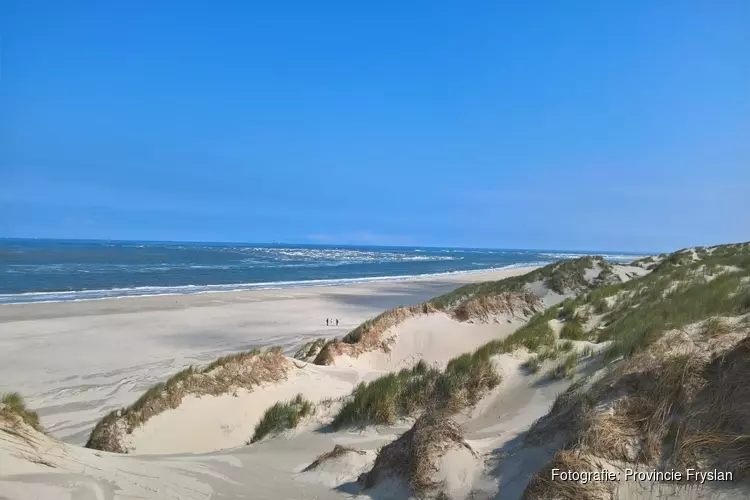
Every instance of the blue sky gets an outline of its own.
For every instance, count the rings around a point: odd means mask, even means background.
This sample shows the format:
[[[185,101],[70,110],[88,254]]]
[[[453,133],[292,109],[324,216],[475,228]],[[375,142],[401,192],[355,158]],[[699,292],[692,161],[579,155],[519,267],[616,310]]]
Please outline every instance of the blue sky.
[[[750,1],[699,1],[390,2],[41,2],[13,2],[3,17],[0,135],[0,237],[30,237],[425,245],[586,249],[655,250],[750,239]]]

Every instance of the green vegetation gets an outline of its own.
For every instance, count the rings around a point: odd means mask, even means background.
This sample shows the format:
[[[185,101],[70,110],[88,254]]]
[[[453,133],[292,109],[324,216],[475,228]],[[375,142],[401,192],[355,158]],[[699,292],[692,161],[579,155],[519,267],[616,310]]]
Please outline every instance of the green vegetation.
[[[667,330],[680,328],[708,317],[726,315],[740,315],[750,312],[750,244],[715,247],[702,253],[708,256],[705,260],[693,261],[692,252],[680,251],[675,259],[668,255],[661,256],[668,265],[660,266],[649,274],[623,283],[604,286],[535,315],[526,325],[502,341],[492,341],[478,349],[489,355],[510,352],[522,346],[537,354],[524,365],[531,371],[537,371],[546,359],[555,358],[564,347],[556,344],[548,321],[556,317],[567,320],[560,337],[576,340],[585,340],[586,336],[581,324],[583,316],[575,313],[578,309],[593,306],[609,297],[617,297],[612,306],[608,307],[601,327],[597,332],[596,342],[613,341],[604,356],[610,360],[624,355],[629,356],[645,348],[656,340]],[[578,361],[571,356],[560,363],[557,373],[566,376]],[[721,323],[711,319],[704,328],[705,333],[712,335],[721,334]],[[706,268],[714,270],[714,274],[707,275],[703,272]],[[730,268],[732,272],[719,272]]]
[[[589,357],[593,356],[596,352],[594,348],[590,345],[587,345],[581,352],[581,357]]]
[[[606,298],[602,296],[598,296],[598,297],[590,301],[596,314],[601,314],[606,313],[609,308]]]
[[[660,256],[663,260],[651,273],[624,283],[605,286],[573,299],[568,299],[559,306],[534,316],[526,327],[519,330],[501,345],[494,344],[495,351],[502,352],[523,345],[534,352],[541,346],[550,344],[549,333],[545,331],[544,322],[554,316],[550,311],[556,311],[556,317],[567,321],[560,337],[581,340],[587,336],[580,327],[584,318],[575,311],[588,307],[602,311],[602,303],[609,297],[617,297],[604,314],[603,321],[596,333],[596,342],[613,341],[606,353],[607,360],[624,355],[629,356],[651,344],[667,330],[680,328],[713,316],[739,315],[750,311],[750,244],[716,246],[700,253],[706,258],[696,261],[692,257],[692,251],[682,250],[675,254]],[[705,329],[718,331],[719,324],[712,320]]]
[[[527,324],[510,335],[501,341],[492,341],[479,348],[482,350],[487,350],[490,355],[511,352],[519,348],[524,347],[533,352],[537,352],[540,348],[552,346],[555,342],[555,336],[548,322],[555,317],[555,311],[553,307],[546,311],[535,315]]]
[[[428,366],[424,361],[418,362],[414,367],[386,375],[368,383],[360,383],[350,396],[346,398],[343,406],[332,422],[332,428],[337,429],[349,425],[386,424],[430,408],[453,411],[475,404],[485,392],[500,384],[500,376],[493,370],[487,351],[477,351],[472,354],[465,354],[450,361],[444,372]]]
[[[635,296],[625,301],[613,313],[609,325],[599,332],[599,341],[610,340],[615,341],[607,352],[607,359],[613,359],[622,355],[630,355],[652,343],[668,330],[680,328],[708,317],[719,315],[739,315],[750,311],[750,288],[742,285],[740,273],[728,273],[720,275],[709,281],[699,278],[685,284],[664,298],[664,291],[672,282],[668,276],[655,276],[651,279],[648,287],[641,288]],[[746,269],[750,275],[750,268]]]
[[[163,386],[156,386],[151,388],[152,391],[156,388],[161,389],[172,389],[180,383],[184,381],[193,375],[197,373],[197,369],[192,365],[187,368],[177,373],[171,377],[165,382]]]
[[[554,345],[542,348],[535,356],[540,362],[544,362],[548,359],[556,359],[559,355],[561,351],[560,347],[556,343]]]
[[[566,444],[543,470],[535,474],[524,494],[524,498],[596,498],[613,495],[592,482],[585,485],[549,480],[549,469],[595,470],[602,460],[655,468],[659,470],[697,468],[731,471],[736,481],[750,478],[750,439],[743,424],[750,416],[747,402],[750,395],[750,339],[747,328],[750,323],[750,243],[681,251],[661,256],[650,274],[623,284],[598,290],[575,300],[577,306],[594,305],[602,298],[613,297],[604,317],[605,325],[598,330],[598,341],[613,342],[604,352],[608,359],[622,358],[615,369],[606,371],[596,381],[576,384],[559,396],[549,414],[535,423],[527,436],[532,442],[543,443],[554,437],[561,437]],[[574,371],[574,361],[567,358],[549,375],[561,377]],[[591,356],[594,348],[583,350],[582,356]]]
[[[667,256],[653,268],[656,271],[663,271],[673,267],[684,267],[693,263],[692,252],[688,250],[681,250]]]
[[[633,356],[589,386],[575,384],[558,398],[549,414],[535,423],[529,431],[528,439],[536,443],[545,443],[553,436],[562,438],[566,444],[558,453],[571,457],[582,463],[561,465],[556,456],[548,467],[535,474],[523,498],[599,498],[568,491],[564,482],[549,481],[549,467],[575,466],[579,470],[587,470],[603,460],[631,464],[646,468],[682,470],[701,467],[733,472],[735,481],[750,478],[750,439],[744,424],[750,417],[750,337],[746,336],[733,345],[719,343],[709,347],[701,340],[700,345],[711,350],[719,348],[710,356],[670,349],[666,346],[656,347],[654,351]],[[611,406],[614,397],[618,402]]]
[[[567,340],[559,344],[559,348],[561,352],[569,352],[573,350],[575,346],[571,340]]]
[[[558,312],[558,318],[563,321],[569,321],[574,319],[576,306],[576,301],[573,299],[567,299],[560,304]]]
[[[731,329],[729,325],[724,321],[720,318],[712,317],[705,321],[703,327],[703,335],[707,337],[714,337],[722,335],[726,333]]]
[[[522,367],[532,373],[537,373],[541,368],[541,366],[544,360],[538,355],[534,355],[522,364]]]
[[[568,354],[568,355],[548,372],[548,377],[555,379],[571,378],[575,374],[575,370],[580,359],[580,355],[576,352]]]
[[[463,408],[476,404],[486,392],[497,386],[501,381],[501,377],[494,369],[487,353],[480,349],[471,354],[467,353],[451,360],[447,365],[443,376],[438,382],[438,397],[439,407],[445,406],[449,411],[457,411]]]
[[[604,271],[612,268],[602,257],[588,256],[581,258],[556,262],[540,268],[524,275],[511,277],[496,281],[468,284],[448,293],[432,299],[428,303],[435,308],[443,310],[453,307],[470,299],[485,296],[492,296],[508,292],[519,292],[523,290],[525,285],[537,282],[542,282],[553,291],[562,294],[569,290],[581,292],[592,289],[596,286],[585,279],[585,272],[598,264]]]
[[[319,338],[312,341],[306,343],[301,346],[294,355],[294,359],[305,360],[318,354],[323,347],[327,342],[327,340],[323,338]]]
[[[392,423],[401,417],[410,415],[426,407],[432,396],[438,379],[443,375],[440,371],[427,365],[424,361],[420,361],[413,367],[383,376],[370,382],[361,382],[345,401],[343,406],[332,422],[332,428],[337,429],[345,425],[376,423]]]
[[[371,329],[387,316],[390,311],[385,311],[377,316],[365,321],[342,338],[342,342],[350,344],[354,344],[360,341],[364,333]]]
[[[3,393],[0,399],[0,416],[11,417],[9,418],[18,417],[25,423],[38,431],[43,432],[43,428],[40,423],[38,413],[28,409],[24,400],[21,394],[17,392]]]
[[[241,363],[262,353],[259,348],[255,348],[250,350],[234,354],[221,357],[218,358],[206,366],[202,371],[202,373],[207,373],[223,366],[230,364]]]
[[[565,339],[578,340],[585,340],[586,335],[580,321],[573,319],[566,322],[563,326],[560,333],[560,337]]]
[[[286,402],[278,402],[267,409],[260,421],[255,428],[253,437],[247,444],[255,443],[267,435],[272,433],[276,434],[288,429],[295,428],[304,417],[312,413],[313,409],[313,404],[302,396],[302,394],[298,394],[295,398]]]
[[[558,358],[563,353],[572,351],[575,347],[572,341],[568,340],[562,342],[557,342],[551,345],[542,347],[536,354],[531,356],[527,361],[523,363],[522,367],[533,373],[537,373],[541,368],[542,364],[547,360],[553,360]]]
[[[445,499],[449,498],[443,489],[445,481],[435,481],[435,472],[439,469],[440,459],[451,449],[472,449],[464,439],[461,427],[443,412],[434,411],[426,413],[418,418],[410,429],[395,440],[380,449],[371,470],[361,476],[359,481],[365,489],[372,488],[385,481],[400,480],[409,485],[417,498],[426,498]],[[407,495],[398,495],[405,498]]]
[[[656,261],[656,259],[654,256],[650,256],[644,258],[633,261],[630,265],[640,267],[645,269],[649,269]]]

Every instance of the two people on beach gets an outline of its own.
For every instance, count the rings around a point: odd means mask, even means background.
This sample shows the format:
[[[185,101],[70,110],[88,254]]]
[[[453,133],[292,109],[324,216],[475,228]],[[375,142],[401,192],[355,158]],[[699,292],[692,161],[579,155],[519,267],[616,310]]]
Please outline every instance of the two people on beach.
[[[333,326],[334,324],[334,319],[331,319],[327,318],[326,321],[326,326]],[[335,320],[335,326],[338,326],[339,324],[339,320],[337,317]]]

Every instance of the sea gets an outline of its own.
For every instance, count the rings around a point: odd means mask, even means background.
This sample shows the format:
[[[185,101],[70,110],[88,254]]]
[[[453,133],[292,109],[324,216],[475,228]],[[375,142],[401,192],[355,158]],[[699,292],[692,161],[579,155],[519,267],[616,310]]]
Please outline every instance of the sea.
[[[577,252],[550,250],[404,247],[373,246],[205,243],[19,239],[0,239],[0,304],[71,301],[151,295],[184,294],[307,286],[325,286],[382,280],[401,280],[419,276],[431,276],[449,273],[468,273],[486,270],[544,264],[585,255],[602,255],[612,262],[628,262],[642,256],[623,252]]]

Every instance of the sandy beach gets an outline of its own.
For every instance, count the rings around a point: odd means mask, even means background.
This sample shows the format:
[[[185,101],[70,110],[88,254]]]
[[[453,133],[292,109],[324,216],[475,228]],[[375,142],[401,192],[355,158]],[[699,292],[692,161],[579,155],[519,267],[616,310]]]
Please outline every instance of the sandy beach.
[[[132,403],[149,387],[188,365],[207,363],[219,356],[255,347],[282,345],[288,353],[313,338],[342,336],[365,320],[395,306],[415,304],[449,291],[466,283],[500,279],[528,272],[531,268],[515,268],[465,274],[452,274],[398,281],[384,281],[328,287],[305,287],[271,290],[174,295],[50,303],[0,305],[0,392],[12,390],[22,392],[31,407],[38,410],[43,424],[51,435],[74,444],[84,444],[95,422],[112,409]],[[325,318],[339,318],[339,326],[326,326]]]

